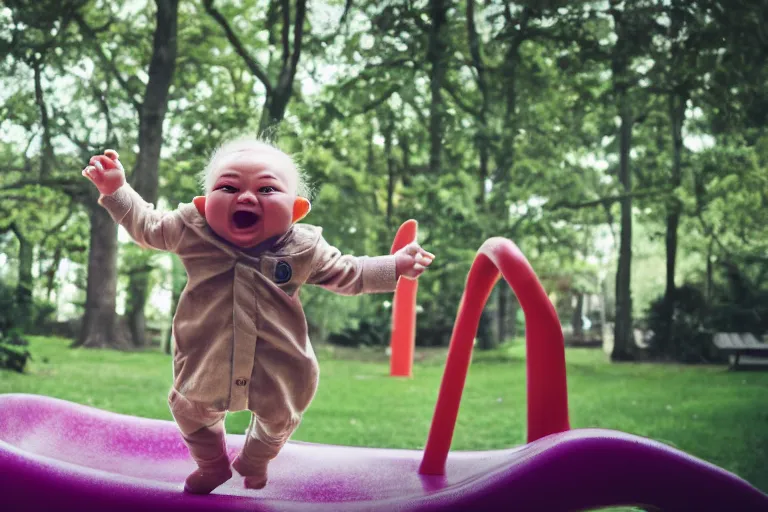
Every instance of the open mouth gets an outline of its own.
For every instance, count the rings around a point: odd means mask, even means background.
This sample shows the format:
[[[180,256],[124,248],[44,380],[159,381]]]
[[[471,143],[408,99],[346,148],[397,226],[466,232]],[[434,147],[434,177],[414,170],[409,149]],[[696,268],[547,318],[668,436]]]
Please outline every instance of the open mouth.
[[[233,216],[233,222],[236,229],[248,229],[254,226],[258,221],[259,217],[256,213],[248,211],[236,211]]]

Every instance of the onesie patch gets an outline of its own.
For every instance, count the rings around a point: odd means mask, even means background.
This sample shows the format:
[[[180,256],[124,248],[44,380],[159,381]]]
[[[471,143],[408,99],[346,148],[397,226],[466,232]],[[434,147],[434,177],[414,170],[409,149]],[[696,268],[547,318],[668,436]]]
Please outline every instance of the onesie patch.
[[[274,282],[278,284],[282,284],[287,282],[291,280],[292,274],[292,270],[290,265],[284,261],[279,261],[276,265],[274,273]]]

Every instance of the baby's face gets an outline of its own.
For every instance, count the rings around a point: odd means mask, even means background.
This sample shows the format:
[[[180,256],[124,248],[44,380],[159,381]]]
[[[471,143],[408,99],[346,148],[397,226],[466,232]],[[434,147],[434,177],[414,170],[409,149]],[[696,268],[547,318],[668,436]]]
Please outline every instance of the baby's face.
[[[289,157],[277,149],[259,149],[237,151],[216,157],[214,172],[215,180],[212,189],[207,195],[205,206],[205,217],[212,230],[227,241],[244,248],[253,247],[271,238],[276,238],[286,233],[291,226],[298,178],[295,166]]]

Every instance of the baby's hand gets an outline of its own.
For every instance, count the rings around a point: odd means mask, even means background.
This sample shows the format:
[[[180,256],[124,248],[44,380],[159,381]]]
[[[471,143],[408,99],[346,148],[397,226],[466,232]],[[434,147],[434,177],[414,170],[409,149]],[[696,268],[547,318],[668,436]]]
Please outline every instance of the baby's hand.
[[[125,183],[125,175],[123,167],[119,161],[117,152],[113,150],[106,150],[103,155],[96,155],[91,158],[88,166],[82,171],[82,175],[86,177],[92,181],[102,195],[111,195]]]
[[[409,279],[415,279],[424,272],[424,271],[432,262],[435,256],[421,248],[417,242],[413,242],[408,245],[395,252],[397,277],[403,276]]]

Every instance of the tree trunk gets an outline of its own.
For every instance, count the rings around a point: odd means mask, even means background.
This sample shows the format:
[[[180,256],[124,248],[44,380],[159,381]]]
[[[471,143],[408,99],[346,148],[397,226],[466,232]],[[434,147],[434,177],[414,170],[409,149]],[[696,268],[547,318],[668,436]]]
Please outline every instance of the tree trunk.
[[[507,336],[507,331],[506,327],[507,319],[507,305],[509,293],[509,285],[503,280],[499,283],[496,295],[496,317],[495,321],[497,326],[496,331],[496,337],[492,342],[490,348],[494,348],[503,343]]]
[[[633,121],[626,94],[622,94],[620,101],[621,122],[620,133],[620,155],[619,178],[624,196],[620,201],[621,210],[619,259],[616,277],[616,318],[614,332],[614,344],[611,359],[615,361],[634,360],[634,345],[632,311],[631,284],[632,236],[632,190],[630,160],[631,137]]]
[[[713,257],[713,239],[710,239],[708,246],[706,258],[706,297],[707,305],[710,306],[712,301],[713,293],[713,276],[714,272]]]
[[[507,328],[508,299],[509,295],[509,286],[503,279],[499,284],[497,298],[497,338],[495,341],[495,345],[497,346],[504,343],[508,335]]]
[[[172,303],[170,313],[171,327],[181,294],[186,284],[186,274],[180,260],[177,255],[172,255],[171,281],[172,293]],[[164,353],[171,354],[173,349],[173,329],[171,328],[168,333],[168,335],[164,341],[162,349]]]
[[[489,163],[491,146],[487,121],[491,100],[485,75],[485,65],[482,60],[479,46],[480,42],[474,24],[474,2],[468,2],[467,8],[470,48],[478,75],[478,86],[482,94],[480,129],[478,133],[480,196],[485,204],[486,223],[490,230],[496,231],[500,228],[506,233],[509,225],[509,214],[507,206],[507,188],[515,158],[516,112],[516,74],[519,58],[519,47],[526,38],[525,31],[532,12],[528,7],[524,7],[519,20],[515,22],[508,8],[504,14],[511,34],[515,34],[510,41],[503,66],[505,78],[508,82],[505,88],[505,122],[506,132],[501,138],[507,142],[500,145],[496,157],[497,168],[493,177],[493,187],[497,188],[492,205],[487,204],[486,180],[490,177]],[[497,344],[504,343],[507,336],[508,308],[509,287],[503,282],[503,290],[499,289],[497,296]],[[512,320],[513,324],[511,335],[516,336],[516,311],[517,301],[515,297]],[[507,236],[514,238],[517,233],[508,233]],[[514,31],[513,26],[519,22],[518,30]]]
[[[493,311],[487,307],[482,311],[476,335],[477,341],[477,350],[490,350],[494,345],[493,320]]]
[[[510,302],[509,313],[510,322],[509,335],[510,338],[514,339],[518,336],[517,327],[517,315],[519,308],[519,303],[516,297],[513,295]]]
[[[504,88],[504,130],[501,137],[502,143],[497,145],[498,149],[495,156],[497,166],[495,174],[492,178],[494,187],[499,187],[503,189],[510,178],[515,159],[515,139],[518,131],[517,114],[517,71],[520,59],[519,48],[528,37],[526,30],[533,14],[532,8],[525,6],[519,17],[513,16],[510,9],[506,8],[504,13],[510,37],[509,43],[502,66],[502,70],[505,81]],[[502,215],[503,227],[508,224],[508,214],[506,196],[506,190],[502,194],[496,194],[495,212]]]
[[[131,335],[132,343],[135,347],[144,347],[148,344],[148,340],[146,332],[146,317],[144,311],[149,290],[149,279],[152,268],[148,266],[134,269],[128,275],[129,279],[125,311],[126,317]]]
[[[675,284],[676,258],[678,242],[678,229],[682,206],[679,199],[673,195],[669,201],[667,210],[665,243],[666,249],[666,282],[664,298],[664,307],[662,313],[664,317],[663,325],[671,326],[675,302]],[[683,141],[682,133],[686,104],[686,97],[676,94],[669,96],[669,108],[672,130],[673,152],[673,162],[670,183],[675,189],[681,185],[682,179],[682,163]],[[666,337],[672,333],[661,333],[662,337]]]
[[[158,198],[158,170],[163,137],[163,123],[167,110],[168,96],[175,69],[177,50],[178,0],[156,0],[157,8],[152,57],[149,68],[149,77],[139,115],[139,152],[132,176],[132,186],[147,202],[155,204]],[[148,292],[148,271],[131,272],[129,285],[130,299],[125,310],[134,345],[140,347],[147,345],[145,308]]]
[[[402,159],[401,178],[403,186],[406,187],[410,186],[411,182],[410,142],[409,136],[405,133],[401,133],[398,137],[400,147],[402,154]]]
[[[42,57],[36,58],[33,65],[34,74],[35,94],[35,98],[40,114],[40,121],[43,129],[42,144],[42,153],[40,161],[40,179],[43,180],[49,176],[54,159],[54,155],[48,110],[44,102],[42,83]]]
[[[444,109],[442,93],[447,67],[445,61],[447,45],[446,39],[448,0],[429,0],[429,11],[431,20],[427,53],[427,59],[430,65],[429,75],[430,79],[430,109],[429,132],[430,140],[429,171],[432,176],[437,176],[442,170],[442,158],[444,127],[443,113]]]
[[[259,126],[259,135],[269,139],[275,138],[275,131],[284,116],[290,96],[280,95],[273,93],[269,93],[266,95]]]
[[[388,176],[387,187],[386,216],[386,224],[389,231],[392,229],[393,215],[394,190],[396,177],[395,164],[395,159],[393,153],[393,143],[394,121],[393,116],[388,111],[388,117],[384,125],[384,146],[387,170],[387,178]]]
[[[270,135],[276,126],[283,120],[288,105],[293,94],[293,85],[301,54],[304,32],[304,23],[306,15],[306,0],[296,0],[296,11],[293,23],[293,44],[289,42],[291,24],[290,1],[281,2],[281,9],[285,9],[282,18],[282,64],[275,88],[271,88],[266,84],[267,92],[259,127],[260,133]]]
[[[575,341],[579,342],[584,341],[583,325],[584,303],[584,294],[580,292],[576,294],[576,305],[573,312],[571,322],[574,342]]]
[[[62,250],[60,245],[57,245],[54,253],[50,267],[46,270],[46,300],[50,303],[53,291],[56,286],[56,282],[55,278],[61,262],[62,256]]]
[[[477,131],[475,135],[475,144],[477,148],[479,157],[478,184],[476,203],[483,214],[488,214],[487,202],[486,183],[489,177],[490,146],[489,135],[489,129],[487,119],[490,106],[490,96],[487,84],[486,69],[481,50],[481,42],[478,36],[475,23],[475,0],[467,0],[466,7],[467,30],[470,53],[476,73],[476,83],[481,95],[481,105],[477,115]],[[497,304],[496,309],[496,337],[488,348],[493,348],[503,343],[507,336],[507,300],[509,293],[509,288],[506,282],[501,282],[497,288],[496,295]]]
[[[618,111],[620,117],[619,140],[619,153],[620,159],[618,177],[623,197],[619,202],[621,211],[620,222],[620,238],[619,257],[616,276],[616,314],[614,330],[614,344],[611,356],[612,361],[634,360],[634,346],[631,287],[632,233],[632,177],[630,165],[630,155],[633,124],[634,120],[629,95],[629,65],[631,58],[629,51],[631,43],[623,18],[624,12],[617,9],[618,3],[611,2],[611,13],[614,19],[614,28],[617,38],[612,57],[612,72],[613,88],[616,94]]]
[[[475,22],[475,0],[466,0],[466,12],[469,46],[473,64],[475,68],[477,87],[481,94],[481,107],[478,113],[478,126],[475,141],[479,155],[479,167],[477,204],[483,211],[486,201],[486,181],[489,176],[489,148],[487,116],[490,105],[490,97],[487,85],[485,64],[481,52],[481,43],[477,33]],[[499,314],[503,315],[504,311],[499,310]]]
[[[266,21],[270,44],[276,43],[274,24],[278,21],[275,11],[280,10],[282,24],[280,41],[282,46],[281,69],[275,85],[267,72],[252,55],[250,55],[230,25],[225,16],[215,8],[213,0],[202,0],[205,9],[223,29],[228,40],[249,70],[265,87],[265,99],[259,124],[260,135],[272,138],[275,127],[283,120],[287,106],[293,93],[293,84],[301,54],[304,34],[304,26],[306,15],[306,0],[297,0],[295,15],[291,24],[290,0],[285,0],[279,4],[279,9],[274,9],[278,4],[271,1],[266,17]],[[291,26],[293,26],[293,41],[291,42]]]
[[[376,167],[376,131],[375,126],[371,123],[368,136],[368,142],[366,164],[362,172],[366,182],[370,183],[376,181],[378,177],[375,169]],[[377,210],[376,205],[378,205],[377,192],[378,187],[375,185],[371,187],[369,198],[376,211]],[[388,237],[385,237],[385,246],[387,245]]]
[[[677,249],[678,245],[678,230],[682,205],[676,194],[682,182],[683,124],[684,126],[687,97],[687,85],[682,81],[673,86],[673,92],[667,96],[668,108],[672,139],[672,164],[670,182],[675,192],[666,203],[666,234],[665,238],[666,258],[666,280],[664,298],[663,320],[661,324],[671,327],[676,298],[675,294],[676,288],[675,282]],[[670,65],[680,61],[681,54],[684,50],[680,41],[680,35],[684,28],[685,21],[680,9],[672,7],[669,35],[672,45],[670,52]],[[661,333],[663,337],[671,336],[671,332]],[[674,66],[669,71],[674,74]]]
[[[90,246],[88,256],[88,264],[85,311],[80,334],[72,346],[97,347],[116,347],[120,344],[116,336],[116,320],[117,260],[117,226],[107,211],[98,204],[94,204],[90,213]]]
[[[18,279],[15,294],[15,298],[18,309],[18,316],[15,323],[21,328],[26,329],[30,324],[31,320],[33,297],[33,279],[34,245],[21,231],[14,222],[11,227],[19,243],[19,256]]]

